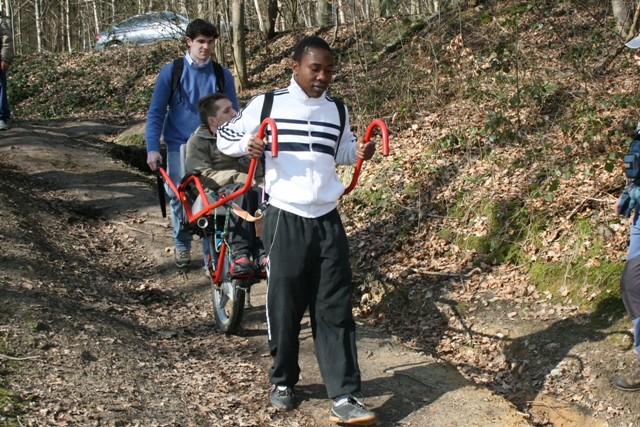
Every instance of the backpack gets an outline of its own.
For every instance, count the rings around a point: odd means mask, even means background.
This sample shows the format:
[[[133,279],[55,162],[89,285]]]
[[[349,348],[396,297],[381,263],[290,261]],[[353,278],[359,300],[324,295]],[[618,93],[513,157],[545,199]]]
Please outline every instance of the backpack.
[[[171,94],[168,103],[170,103],[172,98],[173,94],[177,89],[183,73],[184,67],[184,58],[179,58],[173,61],[172,84]],[[222,66],[218,63],[212,60],[211,59],[211,63],[216,79],[216,92],[223,92],[224,84],[224,75]]]
[[[623,160],[625,169],[625,174],[627,178],[632,179],[636,182],[640,177],[640,134],[636,134],[634,138],[630,144],[629,152],[623,156]]]
[[[338,138],[334,154],[334,158],[336,157],[341,139],[344,131],[346,119],[345,109],[345,105],[340,99],[336,98],[332,98],[334,101],[338,110],[340,123],[339,135]],[[260,123],[264,122],[264,119],[270,116],[273,103],[274,94],[273,90],[264,94],[264,101],[261,114]]]

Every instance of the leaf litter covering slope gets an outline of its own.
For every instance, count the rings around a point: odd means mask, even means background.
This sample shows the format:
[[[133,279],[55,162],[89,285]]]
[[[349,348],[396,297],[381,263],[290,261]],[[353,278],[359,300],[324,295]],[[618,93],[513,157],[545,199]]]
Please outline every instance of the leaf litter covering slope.
[[[558,177],[558,187],[553,200],[525,197],[545,165],[533,161],[519,170],[497,167],[496,160],[507,164],[518,158],[525,158],[525,149],[518,147],[493,147],[491,160],[469,150],[449,150],[446,157],[428,152],[429,131],[437,121],[447,116],[446,112],[425,118],[423,133],[410,130],[394,137],[394,149],[400,152],[404,165],[390,173],[372,161],[365,172],[373,177],[367,185],[372,192],[385,188],[398,208],[393,214],[375,215],[349,203],[342,209],[351,213],[346,223],[352,235],[353,257],[357,264],[356,279],[363,291],[358,311],[373,324],[401,337],[412,347],[438,355],[456,365],[465,376],[500,393],[523,409],[534,413],[533,421],[544,425],[549,419],[536,415],[535,396],[548,394],[567,402],[575,402],[605,420],[634,420],[636,404],[632,396],[611,389],[611,379],[626,368],[638,356],[628,351],[630,342],[627,330],[617,324],[611,333],[587,326],[593,321],[614,323],[623,316],[621,304],[611,313],[584,313],[577,302],[568,297],[553,300],[550,292],[539,292],[531,282],[527,267],[536,261],[573,263],[573,259],[587,254],[592,243],[574,234],[577,220],[585,220],[595,230],[602,229],[607,237],[599,253],[584,264],[598,266],[603,262],[618,262],[626,256],[629,222],[615,218],[612,207],[620,187],[619,168],[612,173],[600,168],[596,174],[588,173],[589,164],[575,164],[575,173],[570,178]],[[490,265],[484,255],[442,234],[441,230],[455,230],[461,236],[490,236],[490,222],[482,208],[482,200],[489,198],[496,204],[516,200],[522,208],[543,215],[550,225],[534,239],[520,244],[527,259],[516,264]],[[591,300],[601,292],[597,282],[586,282],[577,300]],[[447,216],[443,207],[452,206],[461,196],[464,200],[465,214]],[[416,197],[406,197],[406,187],[417,182]],[[416,172],[417,159],[434,166]],[[622,342],[607,340],[607,336],[620,338]],[[567,296],[562,289],[557,297]]]
[[[265,398],[268,385],[263,373],[252,361],[252,351],[243,337],[226,337],[215,330],[210,312],[210,300],[192,292],[184,292],[150,279],[154,274],[143,248],[135,246],[133,238],[108,221],[78,215],[73,200],[65,200],[64,194],[38,180],[21,173],[0,161],[0,317],[0,352],[1,386],[11,390],[20,400],[3,408],[3,415],[19,414],[20,426],[50,425],[229,426],[299,426],[310,425],[301,413],[279,421]]]

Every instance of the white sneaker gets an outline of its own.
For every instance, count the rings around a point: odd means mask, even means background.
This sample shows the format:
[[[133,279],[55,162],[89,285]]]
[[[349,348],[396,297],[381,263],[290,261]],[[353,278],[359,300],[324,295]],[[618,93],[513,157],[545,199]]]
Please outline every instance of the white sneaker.
[[[8,123],[4,120],[0,119],[0,130],[5,130],[9,129],[9,127]]]

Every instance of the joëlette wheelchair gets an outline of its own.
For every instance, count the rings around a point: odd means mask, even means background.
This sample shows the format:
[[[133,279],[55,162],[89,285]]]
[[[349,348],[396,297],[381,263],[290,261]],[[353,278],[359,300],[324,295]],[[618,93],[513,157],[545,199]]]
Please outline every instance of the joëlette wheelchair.
[[[252,285],[263,279],[260,275],[241,277],[234,277],[230,275],[231,251],[226,238],[229,232],[230,215],[233,215],[232,200],[249,190],[259,159],[253,158],[250,164],[247,180],[243,187],[227,195],[222,193],[217,201],[212,199],[201,184],[199,171],[188,172],[177,186],[173,183],[163,168],[158,168],[159,194],[165,195],[162,179],[178,198],[184,207],[184,228],[206,240],[208,251],[206,265],[212,284],[212,295],[214,316],[219,329],[227,334],[234,334],[239,330],[244,312],[246,294]],[[258,137],[263,139],[267,126],[270,130],[270,147],[272,157],[278,157],[278,137],[275,122],[270,118],[266,118],[259,128]],[[375,128],[379,128],[382,135],[383,155],[389,155],[388,132],[385,124],[380,120],[373,120],[367,129],[364,139],[368,143]],[[350,185],[345,190],[344,195],[353,190],[357,183],[363,160],[358,158]],[[161,200],[161,207],[165,216],[165,202]],[[254,219],[260,220],[259,211]]]

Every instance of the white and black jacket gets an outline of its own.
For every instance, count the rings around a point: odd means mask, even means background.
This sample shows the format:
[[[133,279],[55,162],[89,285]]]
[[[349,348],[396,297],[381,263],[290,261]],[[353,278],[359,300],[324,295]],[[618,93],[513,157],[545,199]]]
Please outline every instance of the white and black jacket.
[[[270,203],[276,207],[303,217],[314,218],[321,216],[333,210],[345,188],[334,169],[336,164],[353,164],[357,161],[356,146],[356,137],[350,129],[348,112],[345,112],[346,120],[337,155],[334,156],[340,131],[340,122],[337,106],[330,96],[326,94],[318,98],[309,98],[292,77],[289,87],[274,92],[273,104],[270,116],[276,123],[278,135],[278,157],[271,157],[271,143],[265,151],[266,167],[265,188],[270,197]],[[218,149],[229,156],[239,156],[247,154],[247,147],[250,136],[258,132],[264,99],[264,94],[253,97],[234,119],[218,129]]]

